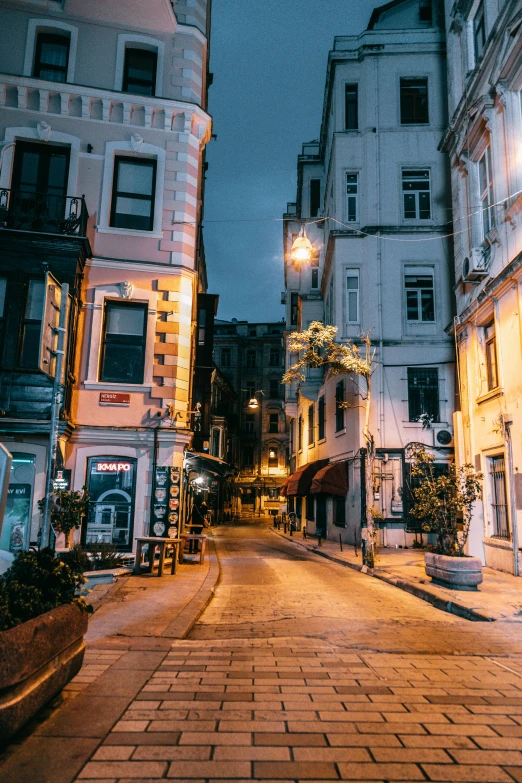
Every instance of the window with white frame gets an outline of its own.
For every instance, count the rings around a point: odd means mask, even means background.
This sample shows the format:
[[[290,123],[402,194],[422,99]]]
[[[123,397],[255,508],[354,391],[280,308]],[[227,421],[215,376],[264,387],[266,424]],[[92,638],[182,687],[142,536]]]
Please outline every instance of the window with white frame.
[[[429,270],[415,273],[408,271],[405,277],[406,312],[407,322],[435,322],[434,292],[434,283],[433,272]]]
[[[403,169],[402,174],[403,210],[403,218],[406,220],[412,219],[419,220],[426,220],[431,218],[430,170],[426,169],[419,170]]]
[[[359,323],[359,269],[346,269],[346,320],[348,324]]]
[[[37,39],[35,57],[33,71],[33,77],[45,80],[66,83],[67,77],[70,43],[70,36],[66,34],[61,34],[45,32],[38,32]]]
[[[358,177],[359,177],[358,173],[346,173],[346,218],[347,222],[358,222],[359,208],[359,190],[358,186],[359,182]]]
[[[148,159],[140,160],[131,157],[117,156],[115,160],[112,199],[111,218],[110,225],[114,227],[151,231],[153,227],[156,171],[156,161]]]
[[[491,231],[495,224],[494,207],[493,180],[490,145],[488,145],[478,163],[479,185],[479,196],[482,218],[482,240]]]

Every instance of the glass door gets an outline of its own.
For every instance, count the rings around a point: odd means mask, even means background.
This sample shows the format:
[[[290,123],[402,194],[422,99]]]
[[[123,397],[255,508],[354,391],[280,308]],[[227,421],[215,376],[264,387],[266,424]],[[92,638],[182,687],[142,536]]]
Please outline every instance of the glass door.
[[[90,499],[86,528],[83,532],[83,543],[88,547],[90,543],[110,543],[119,550],[128,551],[132,549],[133,520],[134,506],[136,461],[131,459],[114,457],[98,457],[89,459],[88,472],[88,487]]]
[[[9,206],[8,226],[12,228],[26,228],[34,230],[58,231],[65,218],[67,181],[69,165],[69,148],[32,143],[16,142],[15,157]]]

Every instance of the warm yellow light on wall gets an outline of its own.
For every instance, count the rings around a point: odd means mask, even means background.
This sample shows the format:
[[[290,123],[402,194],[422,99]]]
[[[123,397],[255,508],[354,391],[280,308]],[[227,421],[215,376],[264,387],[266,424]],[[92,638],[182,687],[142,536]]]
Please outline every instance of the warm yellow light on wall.
[[[313,254],[313,248],[312,244],[306,236],[304,225],[302,227],[299,236],[294,240],[290,256],[292,261],[298,264],[310,262]]]

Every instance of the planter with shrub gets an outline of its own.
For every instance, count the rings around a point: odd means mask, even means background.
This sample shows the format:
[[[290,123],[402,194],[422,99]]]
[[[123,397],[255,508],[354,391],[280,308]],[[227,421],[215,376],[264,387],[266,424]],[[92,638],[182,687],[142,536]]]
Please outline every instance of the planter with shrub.
[[[435,582],[455,590],[475,590],[483,580],[481,559],[477,557],[465,556],[464,549],[468,538],[473,505],[480,496],[481,488],[482,474],[475,471],[472,465],[466,463],[458,469],[454,463],[448,465],[447,472],[441,474],[436,472],[434,455],[422,444],[411,444],[407,455],[411,460],[411,474],[414,484],[411,490],[413,498],[412,515],[420,520],[424,531],[436,533],[437,543],[432,551],[425,554],[425,572]]]
[[[22,552],[17,555],[12,566],[0,579],[0,716],[0,741],[5,743],[46,703],[54,697],[81,668],[85,647],[83,637],[87,629],[88,608],[84,600],[78,597],[78,592],[84,581],[83,574],[57,559],[50,548],[38,551]]]
[[[72,546],[72,537],[75,530],[81,527],[82,521],[87,513],[89,504],[89,495],[86,487],[83,487],[81,491],[67,490],[59,490],[51,495],[51,523],[56,534],[61,533],[64,535],[66,548]],[[41,512],[43,513],[45,505],[45,499],[41,499],[38,504]]]

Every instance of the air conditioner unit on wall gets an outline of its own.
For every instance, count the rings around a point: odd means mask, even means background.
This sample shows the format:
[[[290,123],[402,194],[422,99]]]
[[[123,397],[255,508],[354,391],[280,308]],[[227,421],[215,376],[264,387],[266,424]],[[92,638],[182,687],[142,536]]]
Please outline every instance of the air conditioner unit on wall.
[[[434,447],[454,448],[454,440],[453,431],[449,428],[444,426],[439,428],[433,428]]]
[[[469,255],[464,259],[463,266],[463,280],[466,282],[474,282],[482,279],[487,275],[486,262],[486,258],[483,248],[471,248]]]

